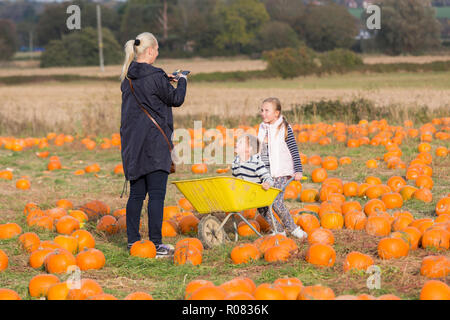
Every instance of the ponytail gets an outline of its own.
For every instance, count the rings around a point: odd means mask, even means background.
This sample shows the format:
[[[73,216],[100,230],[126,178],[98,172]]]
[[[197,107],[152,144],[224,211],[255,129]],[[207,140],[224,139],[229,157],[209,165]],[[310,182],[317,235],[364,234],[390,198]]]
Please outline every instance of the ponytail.
[[[128,72],[128,69],[132,61],[134,60],[135,56],[134,44],[135,40],[130,40],[128,41],[127,41],[124,47],[125,55],[124,63],[122,68],[122,72],[120,78],[121,81],[123,81]]]
[[[288,131],[289,124],[286,119],[283,115],[281,115],[283,119],[283,121],[278,128],[278,130],[282,127],[280,126],[284,126],[285,132],[284,131],[285,140],[287,139]]]

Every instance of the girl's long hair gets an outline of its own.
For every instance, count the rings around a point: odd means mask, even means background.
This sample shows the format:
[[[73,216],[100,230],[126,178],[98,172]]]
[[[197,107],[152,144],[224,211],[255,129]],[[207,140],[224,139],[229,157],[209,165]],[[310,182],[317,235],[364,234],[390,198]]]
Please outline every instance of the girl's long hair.
[[[156,38],[153,34],[148,32],[145,32],[138,35],[136,39],[140,40],[139,45],[135,46],[135,39],[129,40],[125,43],[124,49],[125,53],[125,57],[121,75],[119,80],[123,81],[126,76],[128,72],[128,69],[132,61],[141,54],[149,47],[155,48],[158,42]]]
[[[282,109],[281,107],[281,103],[279,99],[275,97],[270,97],[263,100],[262,104],[266,103],[271,103],[275,108],[275,110],[280,112],[280,116],[283,118],[283,122],[281,123],[277,129],[279,131],[282,126],[284,127],[285,131],[284,136],[285,134],[285,139],[287,139],[287,133],[289,125],[288,121],[286,119],[281,113]]]

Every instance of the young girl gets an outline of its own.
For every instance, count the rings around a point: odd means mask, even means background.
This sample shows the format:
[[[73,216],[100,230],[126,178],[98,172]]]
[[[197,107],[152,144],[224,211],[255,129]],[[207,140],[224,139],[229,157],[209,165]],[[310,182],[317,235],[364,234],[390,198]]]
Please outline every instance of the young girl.
[[[264,100],[261,107],[261,114],[263,121],[260,125],[258,135],[261,147],[261,159],[269,170],[274,180],[274,187],[279,188],[284,187],[288,180],[293,176],[296,181],[300,181],[302,177],[302,166],[296,141],[292,129],[286,120],[281,114],[281,104],[278,98],[271,97]],[[273,204],[273,208],[283,223],[285,229],[293,236],[300,239],[306,238],[307,234],[298,226],[294,222],[288,210],[283,203],[284,192],[279,194]],[[268,211],[268,207],[258,208],[258,212],[272,225],[272,216]],[[275,218],[275,228],[274,233],[285,233],[281,224]]]

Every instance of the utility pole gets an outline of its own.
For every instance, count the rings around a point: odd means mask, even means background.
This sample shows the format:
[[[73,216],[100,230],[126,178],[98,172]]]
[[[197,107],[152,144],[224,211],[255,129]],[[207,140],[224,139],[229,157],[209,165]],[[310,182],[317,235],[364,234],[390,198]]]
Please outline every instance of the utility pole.
[[[32,52],[33,52],[33,30],[29,30],[29,51]]]
[[[97,19],[98,36],[99,50],[100,68],[102,72],[104,72],[104,68],[103,49],[102,35],[101,18],[101,12],[100,5],[98,4],[96,5]]]

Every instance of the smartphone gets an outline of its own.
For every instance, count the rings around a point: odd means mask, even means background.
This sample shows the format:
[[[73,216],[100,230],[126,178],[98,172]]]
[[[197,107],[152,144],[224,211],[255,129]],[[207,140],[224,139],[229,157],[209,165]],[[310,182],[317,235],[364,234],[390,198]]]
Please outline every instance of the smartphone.
[[[176,80],[179,80],[179,78],[178,74],[180,73],[184,75],[187,75],[191,72],[187,70],[184,71],[178,70],[175,71],[171,74],[174,75]]]

